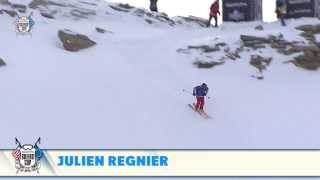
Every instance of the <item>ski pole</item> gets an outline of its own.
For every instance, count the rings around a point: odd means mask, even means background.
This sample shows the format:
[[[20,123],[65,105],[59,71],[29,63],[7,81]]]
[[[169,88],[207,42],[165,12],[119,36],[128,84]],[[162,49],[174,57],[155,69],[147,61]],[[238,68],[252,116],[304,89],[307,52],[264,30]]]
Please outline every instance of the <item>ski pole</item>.
[[[193,92],[192,94],[190,91],[183,89],[182,91],[193,96]],[[208,98],[206,99],[211,99],[211,97],[209,96],[205,96]]]
[[[182,91],[193,96],[193,95],[194,94],[189,91],[185,89],[182,90]],[[211,97],[209,96],[205,96],[209,99],[211,99]]]

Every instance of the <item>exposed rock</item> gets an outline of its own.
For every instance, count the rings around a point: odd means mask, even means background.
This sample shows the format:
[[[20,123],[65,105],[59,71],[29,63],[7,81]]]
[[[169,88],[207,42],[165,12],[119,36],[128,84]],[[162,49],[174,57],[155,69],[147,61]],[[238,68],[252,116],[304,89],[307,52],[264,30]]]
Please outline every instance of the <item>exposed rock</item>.
[[[153,21],[149,19],[145,19],[145,21],[149,24],[153,24]]]
[[[307,32],[309,31],[305,32],[302,32],[300,35],[306,39],[309,40],[309,41],[314,39],[314,34],[311,32]]]
[[[315,35],[319,33],[320,33],[320,24],[316,24],[318,25],[305,25],[297,27],[295,28],[302,31],[303,31],[300,35],[310,42],[310,44],[315,44],[317,45],[318,43],[316,41]]]
[[[290,51],[301,52],[309,51],[313,52],[318,53],[320,54],[320,48],[318,46],[314,45],[304,46],[299,46],[295,45],[291,47],[290,50]]]
[[[302,25],[295,28],[298,30],[303,31],[310,31],[313,27],[313,25]]]
[[[155,17],[154,15],[154,18],[161,22],[167,23],[168,25],[173,26],[176,24],[174,20],[170,19],[167,14],[163,13],[157,13]]]
[[[98,4],[90,2],[83,1],[79,1],[80,3],[93,6],[97,6]]]
[[[267,38],[254,36],[242,35],[241,34],[240,39],[244,42],[250,42],[254,41],[252,42],[266,43],[270,43],[270,40]]]
[[[45,1],[41,0],[33,0],[33,1],[29,3],[28,7],[32,9],[34,9],[38,8],[38,6],[46,5],[47,3]]]
[[[194,61],[194,65],[195,65],[199,68],[212,68],[216,66],[218,66],[224,64],[224,62],[217,62],[213,61],[209,62],[196,61],[195,63]]]
[[[18,14],[16,11],[12,10],[7,10],[3,9],[2,12],[4,12],[10,16],[12,17],[16,17]]]
[[[280,34],[276,36],[274,35],[269,35],[268,38],[271,42],[277,42],[281,41],[286,42],[284,39],[283,33],[282,35],[280,32]]]
[[[295,46],[302,46],[300,45],[305,43],[296,41],[292,42],[289,42],[285,40],[282,34],[280,34],[277,36],[271,35],[267,38],[262,37],[250,36],[243,35],[240,37],[245,47],[249,47],[255,49],[264,48],[267,46],[265,45],[270,45],[272,49],[273,48],[275,49],[280,53],[281,53],[285,55],[290,55],[292,54],[301,52],[301,50],[297,50],[292,48]]]
[[[221,43],[217,43],[216,46],[219,47],[225,47],[227,44],[223,42],[219,42]]]
[[[96,31],[100,33],[105,33],[106,31],[106,30],[102,28],[96,27]]]
[[[188,49],[195,49],[200,50],[205,53],[209,53],[213,52],[220,51],[220,48],[217,46],[212,46],[214,47],[207,45],[201,45],[197,46],[188,46]]]
[[[13,9],[17,9],[20,13],[25,13],[27,9],[27,6],[20,4],[11,4],[11,6]]]
[[[320,33],[320,24],[316,24],[318,25],[303,25],[295,28],[298,30],[302,30],[301,31],[313,33],[313,34]]]
[[[290,55],[301,52],[299,51],[297,51],[293,49],[289,48],[290,49],[278,49],[278,51],[276,51],[284,55]]]
[[[129,10],[134,8],[134,7],[128,4],[119,3],[118,6],[119,7],[124,9],[128,9]]]
[[[250,42],[252,43],[244,43],[244,46],[249,47],[255,50],[260,49],[266,48],[267,47],[263,44],[255,42]]]
[[[186,49],[180,48],[179,49],[178,48],[176,52],[186,54],[190,54],[192,53],[188,50],[190,49]]]
[[[3,66],[7,65],[6,64],[5,61],[1,58],[0,59],[0,67]]]
[[[312,45],[293,45],[286,51],[290,52],[303,53],[303,54],[298,56],[293,59],[295,60],[289,61],[298,67],[300,67],[309,70],[315,70],[319,69],[320,65],[320,47],[315,44],[310,44]],[[310,29],[310,27],[308,26],[304,26],[299,28],[303,29]]]
[[[247,47],[252,47],[256,45],[258,45],[267,44],[265,42],[257,40],[252,40],[254,41],[243,41],[243,45]]]
[[[119,7],[120,6],[109,5],[109,7],[116,11],[122,12],[126,12],[127,13],[131,11],[125,8]]]
[[[253,36],[241,35],[240,38],[242,40],[243,44],[245,47],[249,47],[255,49],[266,48],[265,44],[268,44],[272,42],[273,41],[269,38],[259,37]]]
[[[40,12],[41,16],[42,16],[49,19],[55,19],[54,14],[58,11],[55,11],[55,13],[44,12]]]
[[[85,18],[85,19],[89,17],[87,16],[92,16],[96,15],[96,12],[93,10],[87,9],[83,9],[83,8],[81,9],[72,9],[70,12],[71,15],[78,18]]]
[[[11,5],[11,3],[7,0],[0,0],[0,4],[5,5]]]
[[[182,19],[183,21],[187,21],[186,22],[195,24],[201,27],[207,27],[207,25],[208,21],[205,19],[193,16],[186,17],[178,16],[180,17],[176,17]],[[182,24],[181,19],[179,23],[180,24]]]
[[[226,55],[225,56],[230,59],[235,61],[236,60],[239,58],[241,58],[238,51],[234,51],[236,52],[230,52],[226,53]]]
[[[68,5],[60,3],[54,2],[55,1],[45,0],[32,0],[34,1],[30,2],[28,6],[30,7],[28,8],[35,9],[36,9],[42,6],[42,7],[51,6],[49,5],[63,7],[67,7]]]
[[[264,76],[262,75],[251,75],[251,77],[256,79],[259,80],[263,80],[264,78]]]
[[[93,46],[96,45],[96,42],[95,42],[84,35],[75,33],[69,30],[62,30],[58,31],[58,36],[61,41],[63,44],[63,46],[66,50],[75,52],[81,50],[81,49],[85,49]]]
[[[242,47],[238,48],[234,51],[231,51],[230,47],[228,47],[224,49],[225,55],[224,59],[225,58],[228,58],[235,61],[236,60],[239,58],[241,58],[240,53],[241,51],[242,53],[244,49]]]
[[[190,45],[185,49],[180,48],[180,49],[177,50],[178,53],[189,54],[193,53],[192,52],[192,50],[196,50],[200,52],[201,59],[206,59],[213,60],[213,57],[208,53],[212,53],[217,52],[223,50],[224,52],[224,54],[223,55],[215,56],[215,60],[220,60],[218,61],[223,62],[228,59],[235,60],[239,58],[241,58],[240,53],[241,52],[245,49],[243,48],[238,48],[235,50],[231,50],[231,49],[227,44],[223,42],[220,42],[213,45]],[[202,62],[196,61],[197,65],[200,64],[199,66],[203,67],[204,66],[209,66],[209,68],[212,64],[212,62],[211,61],[208,65],[208,60],[207,62],[199,61]],[[214,61],[212,65],[216,65]],[[222,50],[221,48],[222,46]]]
[[[271,45],[272,48],[277,49],[286,49],[287,45],[285,44],[278,43],[276,42],[272,42]]]
[[[153,15],[149,12],[144,11],[146,10],[140,9],[139,8],[137,9],[132,13],[135,15],[139,17],[144,17],[146,15],[150,17]]]
[[[145,20],[147,23],[152,24],[156,21],[166,23],[171,26],[175,25],[177,23],[171,19],[164,13],[158,13],[154,12],[152,13],[143,9],[138,9],[140,8],[133,10],[133,14],[139,17],[143,17],[141,18],[148,17]]]
[[[303,55],[301,55],[297,57],[295,57],[295,60],[291,61],[292,63],[298,67],[300,67],[309,70],[316,70],[320,68],[320,56],[309,52],[310,53],[306,53]]]
[[[251,65],[255,67],[260,71],[258,72],[261,72],[267,68],[267,66],[269,66],[272,60],[272,58],[265,58],[259,55],[253,55],[251,56],[250,65]]]
[[[99,27],[97,27],[95,28],[97,32],[104,34],[105,33],[113,33],[113,32]]]
[[[259,25],[255,27],[255,30],[259,31],[263,31],[264,29],[265,28],[261,25]]]

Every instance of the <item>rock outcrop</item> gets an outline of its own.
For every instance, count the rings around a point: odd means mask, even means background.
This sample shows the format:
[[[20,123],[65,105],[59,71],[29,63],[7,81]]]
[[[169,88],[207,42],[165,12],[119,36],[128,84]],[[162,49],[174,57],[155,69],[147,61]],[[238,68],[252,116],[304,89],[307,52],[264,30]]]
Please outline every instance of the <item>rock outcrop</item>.
[[[261,25],[259,25],[255,27],[255,30],[259,31],[263,31],[264,29],[265,28]]]
[[[63,46],[66,50],[74,52],[91,47],[97,44],[95,42],[87,37],[87,36],[81,34],[75,33],[69,30],[61,30],[58,32],[58,36],[61,41],[63,44]]]
[[[3,66],[7,65],[6,64],[5,61],[1,58],[0,59],[0,67]]]
[[[12,17],[16,17],[18,14],[16,11],[12,10],[3,9],[1,10],[0,11],[5,13]]]
[[[319,47],[314,45],[309,45],[311,46],[301,46],[293,47],[292,50],[295,51],[299,52],[303,52],[303,54],[298,56],[294,58],[295,59],[289,62],[291,62],[295,65],[302,68],[309,70],[318,70],[320,67],[320,49]]]
[[[251,65],[258,69],[260,73],[264,70],[266,70],[267,66],[269,66],[272,61],[272,58],[269,58],[263,57],[259,55],[253,55],[251,56],[250,65]]]
[[[212,61],[208,62],[202,61],[199,60],[199,61],[194,62],[194,66],[195,65],[199,68],[205,69],[212,68],[216,66],[222,65],[226,62],[222,61],[220,62]]]
[[[206,28],[208,23],[209,22],[205,19],[193,16],[185,17],[179,16],[175,18],[177,19],[176,20],[177,24],[191,24],[196,25],[200,27]]]

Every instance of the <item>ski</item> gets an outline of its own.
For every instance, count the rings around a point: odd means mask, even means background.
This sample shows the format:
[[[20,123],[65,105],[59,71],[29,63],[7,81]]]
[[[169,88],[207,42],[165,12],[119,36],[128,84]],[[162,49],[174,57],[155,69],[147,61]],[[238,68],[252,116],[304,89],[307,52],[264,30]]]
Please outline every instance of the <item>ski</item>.
[[[194,104],[192,105],[193,104],[188,104],[188,105],[193,111],[197,113],[202,117],[205,119],[211,119],[211,118],[206,112],[202,111],[203,112],[197,111],[195,109],[195,105]]]

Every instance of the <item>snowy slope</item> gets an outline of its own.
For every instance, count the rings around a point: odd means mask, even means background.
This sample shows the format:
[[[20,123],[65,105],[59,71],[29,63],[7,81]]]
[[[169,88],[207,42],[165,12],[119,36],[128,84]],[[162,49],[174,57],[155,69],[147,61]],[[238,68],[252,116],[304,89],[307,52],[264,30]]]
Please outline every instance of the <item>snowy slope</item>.
[[[239,36],[243,33],[254,35],[284,34],[290,40],[301,39],[294,27],[304,24],[316,24],[319,20],[311,19],[292,20],[286,29],[275,23],[266,24],[259,22],[234,24],[228,22],[218,29],[206,29],[194,26],[181,25],[172,27],[165,23],[148,24],[140,18],[131,14],[112,10],[105,1],[96,1],[95,10],[98,14],[87,19],[75,19],[66,14],[67,7],[50,7],[59,9],[55,20],[41,17],[38,10],[33,10],[36,23],[32,36],[16,36],[12,24],[15,19],[5,14],[0,15],[0,56],[8,65],[0,68],[0,111],[2,124],[0,140],[0,148],[13,148],[13,137],[18,137],[24,142],[32,142],[40,135],[43,140],[43,148],[151,148],[187,148],[191,149],[208,148],[319,148],[320,144],[318,126],[320,98],[320,76],[319,71],[312,72],[297,68],[293,65],[283,63],[291,58],[279,54],[269,48],[262,50],[266,53],[275,59],[265,73],[266,78],[261,82],[249,76],[257,71],[248,63],[250,54],[244,53],[240,61],[227,61],[224,65],[206,70],[199,69],[192,65],[195,57],[177,53],[176,50],[198,42],[204,42],[217,38],[234,47],[240,43]],[[211,99],[207,101],[206,111],[214,118],[208,121],[202,119],[188,108],[187,104],[193,101],[193,97],[181,91],[191,88],[205,81],[209,85]],[[84,34],[97,42],[97,46],[74,53],[64,50],[57,36],[58,30],[66,28]],[[95,31],[95,27],[102,27],[114,33],[101,34]],[[263,24],[265,31],[254,31],[254,25]],[[93,7],[81,3],[81,7],[89,9]],[[77,0],[72,0],[68,4],[77,4]]]

